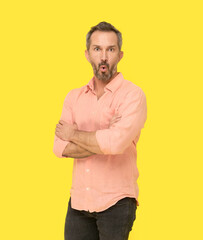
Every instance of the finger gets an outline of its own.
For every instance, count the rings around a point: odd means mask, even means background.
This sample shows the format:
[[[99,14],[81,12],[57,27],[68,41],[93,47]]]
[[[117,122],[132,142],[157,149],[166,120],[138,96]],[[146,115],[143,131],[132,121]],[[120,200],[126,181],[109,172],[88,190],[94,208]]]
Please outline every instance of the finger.
[[[61,132],[62,130],[62,126],[58,126],[54,129]]]
[[[61,137],[61,132],[59,131],[55,131],[55,133],[57,137]]]
[[[61,120],[60,119],[59,124],[61,124],[62,125],[66,123],[65,121]]]

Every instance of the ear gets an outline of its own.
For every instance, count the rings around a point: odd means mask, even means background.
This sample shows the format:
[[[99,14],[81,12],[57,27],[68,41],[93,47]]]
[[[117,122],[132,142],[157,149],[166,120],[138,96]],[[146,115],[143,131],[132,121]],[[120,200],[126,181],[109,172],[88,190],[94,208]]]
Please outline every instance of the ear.
[[[120,51],[119,56],[119,62],[123,57],[123,53],[124,55],[123,51]]]
[[[87,49],[85,51],[85,56],[88,61],[89,62],[90,62],[89,57],[89,53]]]

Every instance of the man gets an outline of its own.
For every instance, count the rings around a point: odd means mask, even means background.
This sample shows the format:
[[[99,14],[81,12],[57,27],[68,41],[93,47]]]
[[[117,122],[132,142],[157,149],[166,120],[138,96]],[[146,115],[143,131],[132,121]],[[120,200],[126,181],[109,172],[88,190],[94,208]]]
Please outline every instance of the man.
[[[86,37],[86,48],[85,55],[87,59],[91,64],[93,68],[94,76],[86,86],[70,91],[65,99],[61,118],[59,122],[56,126],[54,146],[54,152],[57,157],[69,157],[74,158],[73,176],[67,215],[65,225],[65,240],[127,240],[135,219],[138,202],[138,190],[137,179],[139,174],[136,164],[137,159],[136,146],[142,129],[146,120],[146,114],[147,112],[145,95],[141,89],[131,82],[124,79],[121,73],[117,72],[117,65],[124,55],[121,50],[122,42],[122,37],[120,32],[110,24],[105,22],[102,22],[91,28]]]

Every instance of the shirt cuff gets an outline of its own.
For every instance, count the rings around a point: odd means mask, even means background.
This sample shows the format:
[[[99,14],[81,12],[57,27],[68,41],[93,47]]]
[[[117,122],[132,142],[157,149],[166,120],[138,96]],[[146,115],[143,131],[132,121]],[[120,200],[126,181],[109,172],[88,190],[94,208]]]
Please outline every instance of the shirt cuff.
[[[111,149],[109,136],[108,132],[109,134],[109,130],[108,129],[105,129],[101,130],[97,130],[96,132],[96,136],[97,142],[100,148],[100,149],[103,153],[104,154],[111,154]]]
[[[64,141],[58,138],[58,139],[55,140],[54,148],[53,151],[56,156],[60,158],[65,158],[65,156],[62,156],[62,154],[64,150],[67,145],[67,144],[71,143],[68,141]]]

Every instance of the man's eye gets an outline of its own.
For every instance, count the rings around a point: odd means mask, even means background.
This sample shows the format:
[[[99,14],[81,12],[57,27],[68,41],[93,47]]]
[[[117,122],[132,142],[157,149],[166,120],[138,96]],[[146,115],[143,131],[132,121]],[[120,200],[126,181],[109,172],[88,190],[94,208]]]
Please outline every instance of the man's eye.
[[[96,51],[99,51],[99,48],[97,47],[93,49]]]
[[[114,48],[110,48],[109,51],[112,52],[114,51]]]

